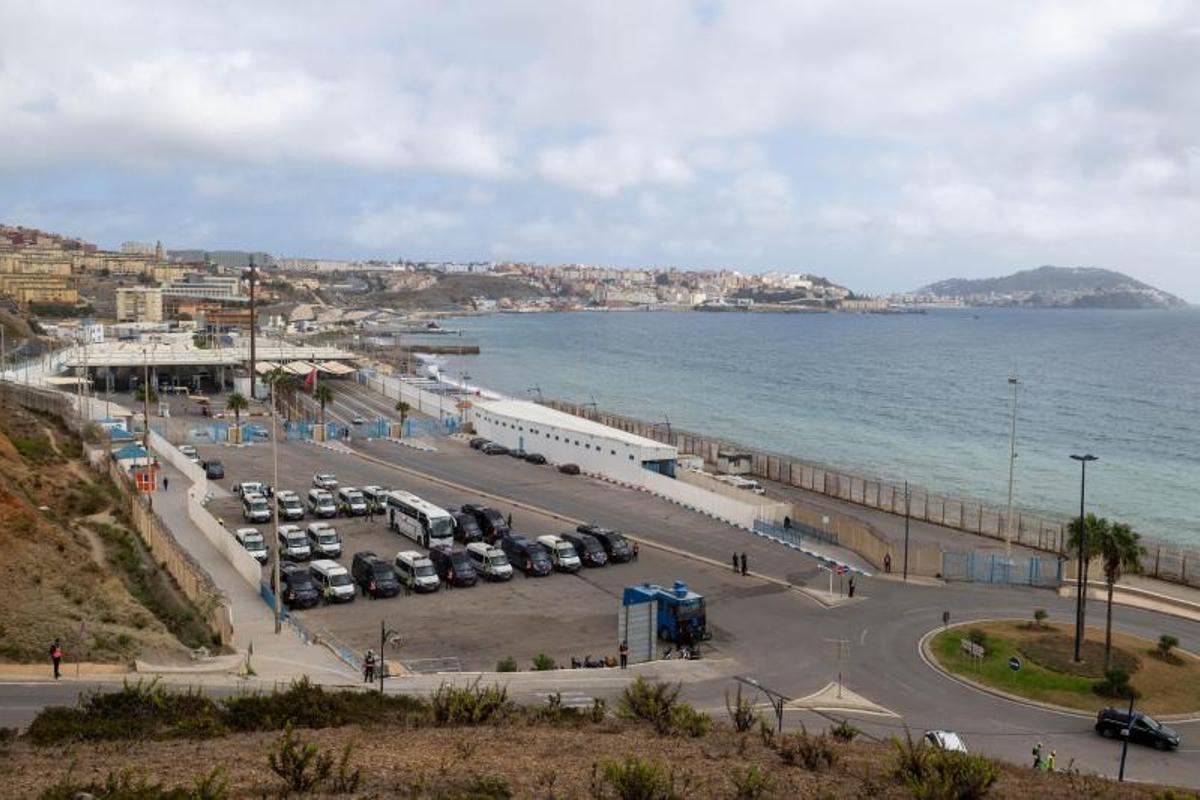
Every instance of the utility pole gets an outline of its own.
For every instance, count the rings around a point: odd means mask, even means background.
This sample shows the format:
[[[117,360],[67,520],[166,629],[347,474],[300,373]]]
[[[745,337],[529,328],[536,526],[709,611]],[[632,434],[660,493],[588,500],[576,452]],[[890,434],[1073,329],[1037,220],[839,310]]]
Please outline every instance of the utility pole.
[[[256,399],[255,391],[256,379],[256,273],[254,256],[252,253],[249,258],[249,297],[250,319],[250,351],[249,355],[250,399]]]
[[[1015,445],[1016,437],[1018,390],[1021,382],[1015,375],[1007,380],[1013,391],[1010,442],[1010,464],[1008,486],[1006,522],[1006,568],[1011,568],[1012,560],[1011,552],[1012,548],[1014,493],[1015,464],[1017,456]]]
[[[905,481],[904,489],[905,501],[905,520],[904,543],[903,570],[903,580],[907,582],[908,572],[909,540],[910,536],[911,500],[911,495],[908,483],[909,482]]]
[[[275,532],[272,577],[272,587],[274,602],[274,629],[276,634],[281,633],[280,560],[279,525],[279,511],[278,501],[273,515]],[[279,490],[277,438],[277,421],[278,411],[275,406],[275,382],[274,378],[270,382],[270,400],[272,427],[271,436],[272,444],[273,478],[272,489],[276,494]],[[277,369],[273,377],[277,379],[280,373]]]
[[[143,393],[143,409],[144,419],[143,446],[148,452],[149,416],[149,400],[150,388],[147,349],[143,347],[144,376]]]

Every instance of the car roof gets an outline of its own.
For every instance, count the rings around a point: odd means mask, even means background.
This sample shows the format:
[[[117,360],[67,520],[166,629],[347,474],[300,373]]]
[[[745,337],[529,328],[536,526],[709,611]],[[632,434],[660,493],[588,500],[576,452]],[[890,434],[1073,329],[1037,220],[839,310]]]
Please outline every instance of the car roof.
[[[253,527],[244,527],[236,529],[236,533],[245,535],[252,533],[261,535],[257,529]]]

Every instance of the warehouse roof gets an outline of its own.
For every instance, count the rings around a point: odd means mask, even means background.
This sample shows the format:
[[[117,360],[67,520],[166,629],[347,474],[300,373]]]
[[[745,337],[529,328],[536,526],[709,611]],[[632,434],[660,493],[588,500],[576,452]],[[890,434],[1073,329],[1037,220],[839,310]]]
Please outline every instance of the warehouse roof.
[[[673,446],[580,417],[529,401],[517,400],[480,401],[476,400],[472,403],[478,410],[512,418],[518,418],[533,424],[539,424],[573,431],[583,435],[601,437],[639,447],[675,450]]]

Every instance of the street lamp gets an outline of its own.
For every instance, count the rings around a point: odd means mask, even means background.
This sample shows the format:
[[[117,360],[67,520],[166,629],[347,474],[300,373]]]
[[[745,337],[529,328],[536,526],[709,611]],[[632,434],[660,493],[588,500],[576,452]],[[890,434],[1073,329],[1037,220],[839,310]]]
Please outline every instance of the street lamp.
[[[384,692],[384,679],[386,676],[386,666],[384,656],[385,648],[388,643],[392,644],[395,649],[399,649],[402,645],[402,639],[400,633],[395,630],[386,628],[385,621],[381,620],[380,625],[380,648],[377,668],[379,683],[379,691],[381,698]]]
[[[1079,455],[1071,454],[1070,458],[1081,464],[1081,481],[1079,526],[1077,556],[1078,560],[1077,573],[1077,611],[1074,647],[1074,662],[1081,662],[1081,648],[1084,632],[1085,600],[1086,589],[1085,582],[1086,546],[1085,507],[1086,467],[1089,462],[1097,461],[1098,457],[1091,454]]]
[[[792,699],[781,693],[768,688],[762,685],[759,681],[752,677],[734,676],[735,680],[741,683],[752,687],[759,691],[763,692],[769,699],[777,717],[777,728],[778,732],[782,733],[784,705]]]
[[[1008,496],[1006,520],[1006,569],[1011,568],[1012,526],[1014,491],[1015,463],[1017,456],[1015,447],[1016,437],[1018,391],[1020,384],[1019,379],[1014,376],[1007,380],[1013,392],[1010,443],[1010,465],[1008,487]]]

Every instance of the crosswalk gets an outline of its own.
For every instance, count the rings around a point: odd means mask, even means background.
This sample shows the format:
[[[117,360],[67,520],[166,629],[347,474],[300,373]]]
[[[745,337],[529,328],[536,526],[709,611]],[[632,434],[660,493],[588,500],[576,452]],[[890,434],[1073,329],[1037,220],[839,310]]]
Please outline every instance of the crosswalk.
[[[590,709],[594,706],[595,697],[581,692],[565,691],[567,692],[536,692],[532,694],[545,704],[549,704],[551,696],[558,695],[560,699],[560,705],[565,708]]]

